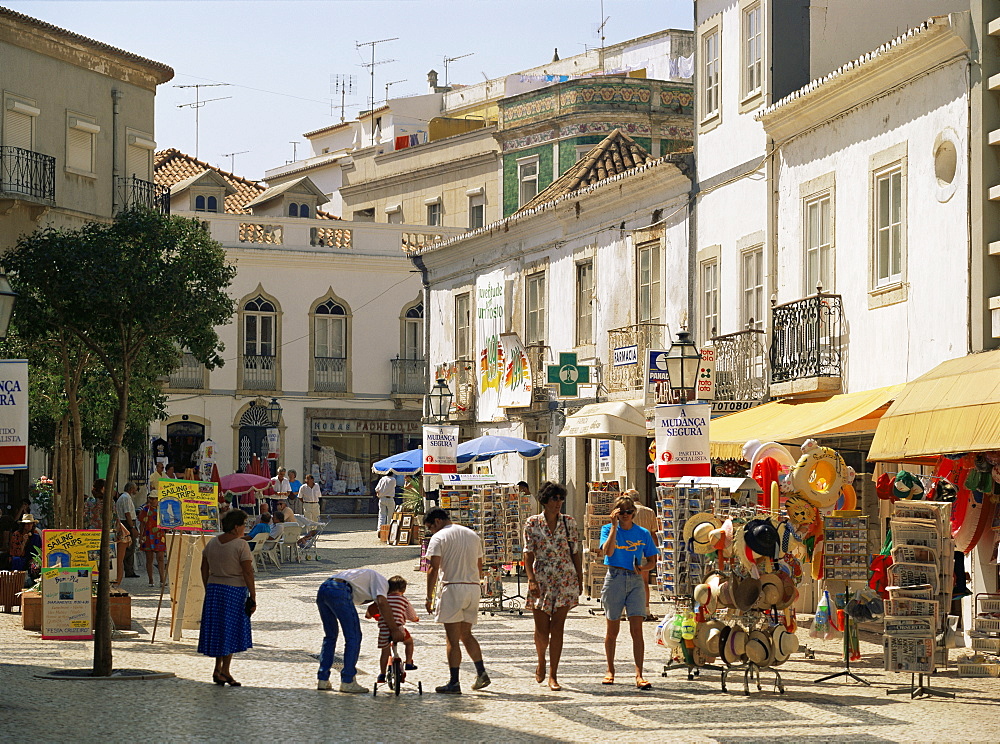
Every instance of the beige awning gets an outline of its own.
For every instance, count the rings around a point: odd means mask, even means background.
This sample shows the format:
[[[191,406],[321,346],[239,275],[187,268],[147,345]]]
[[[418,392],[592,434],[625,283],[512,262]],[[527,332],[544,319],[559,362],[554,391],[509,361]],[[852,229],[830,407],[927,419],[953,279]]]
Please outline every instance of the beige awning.
[[[869,455],[869,460],[898,461],[961,452],[999,450],[1000,446],[1000,350],[971,355],[943,362],[930,371],[908,383],[879,423]]]
[[[577,412],[567,417],[565,424],[558,437],[605,438],[612,436],[647,436],[645,416],[641,402],[621,401],[585,405]]]

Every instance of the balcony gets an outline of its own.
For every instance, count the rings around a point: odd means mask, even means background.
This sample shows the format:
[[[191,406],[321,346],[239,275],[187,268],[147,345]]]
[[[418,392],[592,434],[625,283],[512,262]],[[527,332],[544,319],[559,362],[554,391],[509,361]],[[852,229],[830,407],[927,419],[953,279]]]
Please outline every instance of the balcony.
[[[28,199],[51,204],[55,202],[55,158],[29,150],[8,146],[0,146],[0,198]]]
[[[243,366],[242,389],[248,390],[272,391],[277,389],[276,384],[277,360],[276,356],[252,355],[243,355]]]
[[[844,323],[841,296],[818,292],[814,296],[772,307],[772,340],[770,352],[772,396],[787,396],[814,393],[840,393],[843,370],[843,345]]]
[[[314,357],[314,390],[318,392],[346,393],[348,391],[347,372],[348,366],[346,358],[330,357]]]
[[[132,176],[128,177],[119,177],[115,178],[118,205],[120,211],[136,208],[146,208],[168,216],[170,212],[170,188]]]
[[[670,343],[665,344],[669,328],[665,324],[641,323],[634,325],[608,330],[608,353],[612,360],[605,364],[604,381],[609,393],[643,390],[645,385],[643,361],[649,349],[667,349]],[[637,346],[637,364],[613,366],[614,350],[631,346]]]
[[[766,360],[767,356],[765,331],[756,329],[750,329],[740,332],[713,337],[712,341],[716,352],[716,378],[715,399],[729,401],[755,401],[764,399],[768,393]]]
[[[550,389],[547,385],[547,376],[546,365],[554,363],[553,359],[549,358],[551,354],[551,348],[543,344],[531,344],[524,347],[530,365],[532,381],[532,407],[547,406],[550,399]]]
[[[169,374],[169,388],[180,389],[204,389],[205,366],[189,352],[182,353],[179,367]]]
[[[456,421],[464,421],[473,418],[478,382],[475,365],[471,360],[460,359],[436,365],[434,372],[434,380],[443,379],[448,385],[454,396],[449,414],[450,419]]]
[[[426,377],[426,365],[424,359],[403,359],[397,358],[391,360],[392,370],[391,395],[424,395],[430,390]]]

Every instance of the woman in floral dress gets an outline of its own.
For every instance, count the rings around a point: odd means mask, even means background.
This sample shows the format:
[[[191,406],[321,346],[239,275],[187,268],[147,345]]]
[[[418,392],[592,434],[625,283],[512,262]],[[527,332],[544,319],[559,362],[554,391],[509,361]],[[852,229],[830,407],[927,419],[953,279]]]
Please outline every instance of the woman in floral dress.
[[[165,554],[166,548],[164,531],[158,527],[157,512],[158,500],[156,491],[152,491],[148,494],[146,504],[138,510],[137,518],[140,528],[140,543],[139,547],[145,554],[149,586],[153,586],[153,568],[154,556],[157,565],[161,586],[166,584]]]
[[[555,691],[562,690],[556,676],[562,649],[565,620],[569,609],[577,605],[583,586],[581,545],[575,519],[561,512],[566,496],[566,487],[547,481],[540,490],[538,498],[543,512],[527,518],[524,529],[524,561],[528,582],[527,609],[533,610],[534,624],[534,637],[538,660],[536,671],[536,681],[541,684],[546,678],[546,648],[549,653],[548,687]]]

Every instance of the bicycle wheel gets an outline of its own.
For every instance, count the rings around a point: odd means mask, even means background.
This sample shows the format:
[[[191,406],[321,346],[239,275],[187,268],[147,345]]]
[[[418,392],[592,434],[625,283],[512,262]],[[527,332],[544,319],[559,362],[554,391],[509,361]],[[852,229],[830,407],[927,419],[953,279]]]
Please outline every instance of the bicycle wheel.
[[[392,661],[393,678],[392,687],[397,697],[400,693],[403,674],[403,667],[402,660],[396,656]]]

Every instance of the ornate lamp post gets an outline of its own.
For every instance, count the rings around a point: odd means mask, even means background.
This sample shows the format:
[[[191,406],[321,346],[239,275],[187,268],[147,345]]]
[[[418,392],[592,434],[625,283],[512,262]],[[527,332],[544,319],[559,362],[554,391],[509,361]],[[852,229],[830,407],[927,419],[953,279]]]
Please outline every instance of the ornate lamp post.
[[[443,378],[438,378],[435,385],[431,388],[430,392],[427,396],[428,408],[431,417],[434,423],[442,423],[448,419],[453,398],[453,394]]]
[[[669,378],[669,385],[675,399],[679,402],[684,402],[693,397],[697,384],[698,373],[701,365],[701,354],[691,339],[688,331],[679,331],[677,335],[677,340],[671,344],[665,359]]]
[[[277,428],[280,422],[283,409],[276,398],[272,398],[270,402],[267,406],[267,410],[268,424],[270,428]]]

